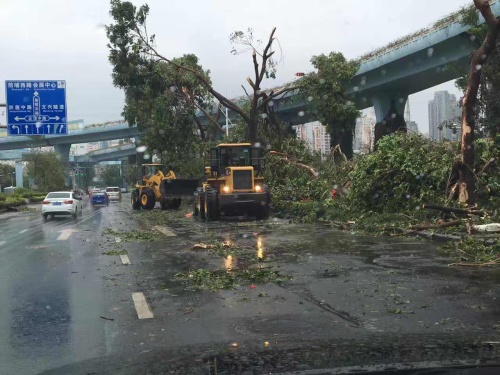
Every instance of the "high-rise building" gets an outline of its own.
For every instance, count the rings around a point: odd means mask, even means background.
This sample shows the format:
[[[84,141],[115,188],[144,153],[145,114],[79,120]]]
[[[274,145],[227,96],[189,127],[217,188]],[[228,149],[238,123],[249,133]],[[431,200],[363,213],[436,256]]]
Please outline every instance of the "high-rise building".
[[[456,129],[453,129],[454,125],[458,122],[459,109],[456,96],[447,92],[449,91],[439,91],[434,93],[434,99],[429,102],[428,106],[429,128],[430,138],[435,141],[441,141],[444,139],[452,140],[457,138]]]
[[[323,126],[319,121],[298,125],[293,127],[297,134],[297,138],[303,141],[314,151],[320,151],[322,155],[327,155],[330,151],[330,135],[327,131],[325,126]]]
[[[361,151],[367,149],[371,149],[374,137],[374,131],[376,120],[372,117],[367,115],[363,115],[356,120],[355,133],[353,149],[357,151]]]
[[[307,129],[306,124],[299,124],[301,125],[297,125],[293,126],[294,131],[295,130],[297,138],[305,142],[309,141],[308,140],[307,133]]]
[[[320,151],[322,156],[328,155],[330,152],[331,135],[327,131],[326,127],[319,122],[314,122],[312,126],[313,138],[313,150]]]
[[[409,121],[408,123],[407,121],[407,126],[408,132],[419,132],[418,125],[415,121]]]

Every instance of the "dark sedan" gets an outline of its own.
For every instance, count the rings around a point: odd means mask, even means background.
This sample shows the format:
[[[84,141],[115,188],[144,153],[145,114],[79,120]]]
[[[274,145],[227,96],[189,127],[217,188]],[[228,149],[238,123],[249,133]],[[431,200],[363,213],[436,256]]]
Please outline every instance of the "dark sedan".
[[[90,202],[92,206],[103,205],[109,205],[109,199],[108,195],[104,192],[95,192],[94,194],[93,192],[90,198]]]

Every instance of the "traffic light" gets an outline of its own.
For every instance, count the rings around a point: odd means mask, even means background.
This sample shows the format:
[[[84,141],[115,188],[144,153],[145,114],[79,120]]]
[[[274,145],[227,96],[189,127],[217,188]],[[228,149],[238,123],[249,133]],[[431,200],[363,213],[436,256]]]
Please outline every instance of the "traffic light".
[[[297,72],[295,75],[299,77],[301,76],[305,76],[305,73],[301,72]]]

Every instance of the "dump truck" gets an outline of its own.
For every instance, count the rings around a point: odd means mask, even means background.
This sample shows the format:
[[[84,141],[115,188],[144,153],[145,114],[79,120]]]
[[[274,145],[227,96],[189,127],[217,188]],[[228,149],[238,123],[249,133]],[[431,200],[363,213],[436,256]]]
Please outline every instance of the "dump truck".
[[[212,221],[218,220],[222,215],[227,216],[242,215],[255,216],[258,220],[269,218],[271,198],[269,189],[264,183],[264,179],[262,175],[263,167],[263,151],[261,147],[254,147],[249,143],[235,143],[233,144],[221,144],[210,150],[210,166],[205,167],[206,181],[195,192],[193,215],[203,220]]]
[[[164,175],[163,164],[143,164],[141,168],[140,181],[136,184],[136,188],[131,194],[131,203],[133,209],[153,209],[156,203],[159,202],[162,209],[177,209],[181,204],[181,197],[186,196],[191,197],[193,193],[197,188],[199,184],[199,179],[177,179],[174,173],[169,170]]]

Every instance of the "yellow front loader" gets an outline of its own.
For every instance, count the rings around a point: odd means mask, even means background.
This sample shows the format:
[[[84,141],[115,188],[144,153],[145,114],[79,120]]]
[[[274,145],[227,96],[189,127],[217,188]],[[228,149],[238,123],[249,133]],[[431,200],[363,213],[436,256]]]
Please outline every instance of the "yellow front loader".
[[[198,186],[200,180],[194,179],[177,179],[174,172],[170,170],[166,171],[163,170],[163,165],[159,164],[143,164],[141,170],[140,181],[136,184],[136,188],[131,195],[132,209],[153,209],[156,203],[159,202],[162,209],[177,209],[181,205],[181,196],[191,196]]]
[[[194,215],[208,221],[218,220],[222,216],[245,215],[254,216],[258,219],[267,219],[269,215],[271,198],[269,189],[264,183],[262,172],[263,167],[262,148],[258,147],[252,147],[250,143],[237,143],[233,144],[221,144],[210,150],[210,166],[205,168],[206,180],[196,192],[193,210]]]

